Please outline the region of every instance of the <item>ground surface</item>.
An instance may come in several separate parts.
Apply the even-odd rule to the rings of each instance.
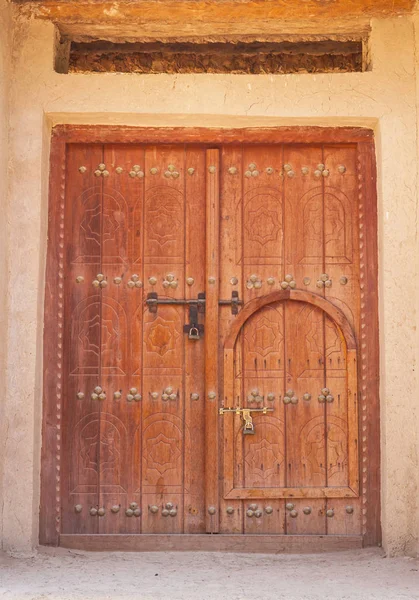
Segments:
[[[240,600],[244,599],[261,600],[371,600],[415,600],[419,599],[419,561],[407,558],[386,559],[381,551],[374,549],[318,555],[267,555],[196,553],[89,553],[60,549],[47,549],[30,556],[11,556],[0,553],[0,598],[29,600],[105,600],[109,599],[156,600]]]

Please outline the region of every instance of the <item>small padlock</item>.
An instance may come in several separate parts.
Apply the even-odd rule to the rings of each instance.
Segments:
[[[204,325],[198,323],[198,308],[197,304],[193,303],[189,305],[189,322],[184,325],[183,328],[184,333],[188,334],[188,339],[193,340],[200,340],[201,336],[204,332]]]
[[[193,340],[199,340],[200,338],[200,333],[198,327],[194,325],[192,325],[189,331],[188,335],[188,339]]]

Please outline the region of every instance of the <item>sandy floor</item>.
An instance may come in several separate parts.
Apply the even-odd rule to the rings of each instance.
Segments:
[[[59,549],[46,549],[28,557],[0,554],[0,598],[42,600],[46,599],[63,600],[133,599],[138,600],[198,600],[215,599],[238,600],[246,599],[259,600],[322,600],[419,599],[419,561],[407,558],[386,559],[381,551],[373,549],[320,555],[268,555],[189,553],[89,553]]]

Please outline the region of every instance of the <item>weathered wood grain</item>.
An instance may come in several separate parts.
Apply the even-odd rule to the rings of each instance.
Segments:
[[[61,547],[91,551],[133,551],[138,552],[171,551],[190,551],[250,553],[292,553],[333,552],[362,548],[362,537],[358,535],[341,535],[329,536],[315,535],[311,536],[303,535],[211,535],[196,535],[144,535],[140,536],[130,535],[99,535],[95,536],[81,535],[61,535]]]

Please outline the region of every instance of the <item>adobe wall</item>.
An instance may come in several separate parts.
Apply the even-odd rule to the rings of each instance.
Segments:
[[[10,42],[9,37],[10,25],[9,21],[10,13],[9,8],[4,0],[0,0],[0,131],[0,390],[6,390],[6,355],[7,307],[7,238],[8,234],[7,221],[8,197],[8,138],[9,128],[8,93],[10,82]],[[1,459],[4,451],[7,434],[7,425],[4,413],[5,403],[0,398],[0,500],[3,496],[3,463]],[[0,511],[0,541],[2,537],[2,520]]]
[[[414,364],[419,342],[416,330],[419,289],[417,274],[418,259],[417,222],[418,187],[417,103],[414,18],[404,17],[373,21],[371,43],[373,71],[364,73],[313,75],[212,75],[58,74],[53,71],[54,27],[49,23],[25,18],[16,20],[13,50],[14,74],[10,100],[10,130],[8,301],[8,328],[0,321],[0,335],[8,340],[7,381],[0,399],[8,433],[3,454],[5,467],[2,510],[3,524],[3,546],[10,549],[27,550],[37,543],[41,414],[43,297],[46,243],[48,160],[50,130],[55,123],[91,123],[165,126],[190,125],[233,127],[310,124],[323,125],[365,125],[375,129],[377,143],[379,210],[379,259],[382,437],[382,521],[385,546],[390,554],[416,552],[419,529],[418,506],[419,471],[418,464],[419,423],[418,408],[419,388]],[[0,169],[4,169],[3,154],[0,154]],[[0,281],[5,269],[0,262]],[[1,120],[0,132],[5,130]]]

